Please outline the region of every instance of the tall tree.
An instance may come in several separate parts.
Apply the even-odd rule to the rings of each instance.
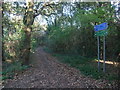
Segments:
[[[34,14],[33,10],[34,2],[33,0],[26,0],[27,6],[25,14],[23,20],[25,26],[24,27],[24,35],[25,33],[24,38],[23,44],[22,57],[22,61],[23,59],[22,64],[23,65],[28,65],[29,63],[29,59],[30,49],[31,35],[32,27],[34,20]]]
[[[22,64],[23,65],[28,65],[29,63],[29,58],[30,52],[31,46],[30,48],[31,36],[32,27],[35,17],[37,17],[39,15],[43,15],[50,16],[50,15],[55,13],[51,13],[54,11],[54,7],[52,6],[56,6],[56,3],[52,2],[45,2],[47,3],[38,2],[38,4],[36,5],[34,4],[34,0],[26,0],[26,4],[27,4],[26,8],[26,12],[25,12],[23,20],[24,26],[24,34],[25,32],[23,44],[22,55],[21,54],[22,58],[22,61],[23,59]],[[32,9],[35,7],[37,9]]]
[[[0,1],[0,71],[2,71],[2,1]],[[1,84],[0,86],[1,88]],[[0,74],[0,76],[1,76],[1,75]]]

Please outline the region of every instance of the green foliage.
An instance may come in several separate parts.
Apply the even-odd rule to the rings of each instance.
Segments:
[[[20,61],[16,61],[11,63],[7,62],[3,62],[3,67],[2,65],[3,69],[2,72],[0,72],[0,74],[2,74],[1,80],[2,78],[2,80],[9,79],[13,79],[15,74],[28,68],[30,67],[28,66],[21,66],[21,62]],[[9,67],[9,68],[8,69],[8,67]]]
[[[2,22],[3,28],[3,39],[2,37],[3,43],[3,72],[1,72],[3,75],[3,77],[1,78],[5,79],[11,77],[13,77],[15,73],[15,72],[25,69],[25,67],[23,66],[21,66],[22,59],[22,57],[23,59],[22,54],[24,57],[22,49],[26,46],[24,46],[24,41],[26,37],[25,35],[24,28],[25,27],[22,20],[23,19],[24,11],[25,13],[25,8],[24,8],[16,2],[17,7],[11,3],[4,3],[3,6],[3,18]],[[36,42],[36,38],[32,37],[31,40],[32,41],[31,45],[32,49],[36,47],[37,47],[38,39]],[[6,61],[10,61],[12,63],[10,63]]]
[[[109,72],[114,68],[109,68],[108,72],[104,73],[103,72],[101,67],[100,72],[98,72],[97,67],[97,62],[94,62],[95,59],[93,58],[89,58],[83,57],[79,55],[67,54],[53,54],[53,56],[57,57],[60,62],[65,63],[72,67],[74,67],[81,71],[84,75],[89,76],[96,79],[104,79],[112,81],[113,80],[118,80],[118,76],[116,72],[116,74],[112,72]],[[109,65],[106,65],[107,68]]]
[[[94,68],[90,65],[83,65],[79,66],[79,64],[88,64],[85,62],[89,62],[89,60],[82,57],[80,56],[85,56],[92,57],[96,56],[97,52],[97,41],[95,36],[94,38],[94,25],[99,24],[104,22],[108,22],[108,34],[106,38],[106,43],[107,47],[106,52],[107,58],[111,58],[115,61],[117,56],[119,52],[119,40],[118,36],[119,30],[118,30],[120,25],[116,24],[117,20],[115,16],[115,11],[114,9],[109,2],[104,2],[102,3],[85,3],[69,4],[63,3],[56,8],[53,7],[53,11],[55,8],[56,15],[52,17],[50,15],[50,18],[55,18],[55,21],[51,23],[53,24],[48,25],[48,30],[46,35],[42,36],[41,36],[33,31],[35,27],[38,31],[40,29],[39,27],[34,25],[32,26],[33,30],[31,34],[31,51],[34,51],[37,46],[41,45],[45,45],[52,50],[49,50],[60,53],[78,54],[76,55],[78,56],[66,56],[62,57],[64,58],[63,62],[68,63],[72,66],[79,68],[83,73],[87,75],[91,75],[91,74],[98,79],[97,75],[101,76],[104,75],[97,72],[96,73],[96,68]],[[20,3],[15,2],[13,7],[11,3],[4,3],[3,6],[3,37],[4,61],[9,60],[13,62],[21,62],[22,51],[21,51],[24,46],[25,45],[23,41],[25,40],[24,27],[23,21],[27,21],[22,18],[25,13],[26,8],[22,7],[23,6],[18,4]],[[10,64],[14,66],[8,70],[7,68],[3,67],[4,71],[6,71],[5,73],[16,71],[15,68],[19,68],[20,70],[20,65],[16,64]],[[71,7],[71,9],[69,13],[71,15],[66,15],[63,10],[64,5],[67,5]],[[29,18],[30,22],[28,21],[29,24],[33,24],[33,20],[30,20],[35,18],[31,15],[31,19]],[[52,10],[50,8],[48,13],[50,12],[51,14]],[[111,80],[115,77],[111,76]],[[21,16],[20,19],[16,17],[20,16]],[[11,17],[11,13],[13,16],[14,18]],[[44,10],[45,10],[44,8],[43,13],[45,13]],[[39,7],[39,5],[37,6],[35,7]],[[36,11],[33,13],[37,13]]]
[[[16,60],[20,60],[20,53],[22,46],[23,48],[22,44],[24,36],[24,32],[23,34],[22,29],[19,28],[18,30],[16,27],[16,32],[11,32],[13,31],[10,32],[6,29],[4,29],[4,33],[3,36],[4,34],[3,40],[4,46],[3,51],[4,49],[4,58],[5,60],[9,59]]]
[[[61,27],[54,27],[54,25],[48,37],[48,42],[46,42],[50,44],[49,45],[51,48],[52,49],[57,52],[69,52],[69,50],[74,50],[75,44],[76,46],[76,41],[75,41],[77,37],[78,36],[74,34],[78,31],[74,30],[77,28],[73,27],[72,28],[70,27],[63,28]]]
[[[69,16],[62,15],[61,17],[57,17],[56,15],[56,18],[53,24],[48,26],[49,31],[47,43],[46,43],[48,47],[52,50],[56,52],[67,53],[77,53],[83,56],[85,56],[92,57],[97,55],[97,42],[96,37],[94,37],[95,32],[94,31],[94,25],[100,24],[101,23],[106,22],[108,23],[108,27],[107,31],[108,33],[106,39],[107,50],[106,54],[108,59],[109,58],[113,58],[113,55],[115,57],[115,53],[117,53],[118,52],[117,45],[118,40],[113,40],[114,39],[117,37],[117,30],[115,22],[114,22],[116,19],[114,15],[114,9],[110,3],[109,2],[107,3],[102,3],[99,5],[102,5],[98,7],[99,4],[96,3],[79,3],[79,8],[76,8],[74,12],[73,16],[69,17]],[[103,35],[103,33],[106,34],[102,31],[100,31],[99,35]],[[110,47],[113,43],[115,47]],[[114,48],[114,52],[113,49],[113,48]],[[102,43],[102,40],[101,41]],[[111,41],[112,40],[112,43]]]

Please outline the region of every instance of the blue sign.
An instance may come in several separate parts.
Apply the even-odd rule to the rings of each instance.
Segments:
[[[107,29],[108,25],[108,23],[101,23],[103,24],[95,25],[94,27],[94,31],[98,31]]]

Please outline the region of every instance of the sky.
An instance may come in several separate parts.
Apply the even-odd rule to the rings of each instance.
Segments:
[[[44,25],[44,24],[47,24],[47,22],[44,17],[41,16],[40,14],[35,20],[35,21],[40,22],[40,24]],[[116,10],[118,10],[118,7],[120,7],[118,4],[118,3],[120,3],[120,0],[115,0],[115,1],[119,1],[119,2],[116,2],[114,3],[114,0],[111,1],[112,4],[116,5],[117,7],[116,7]],[[19,1],[20,2],[21,1],[21,2],[25,2],[26,0],[4,0],[5,2],[15,2],[15,1]],[[69,13],[69,11],[70,11],[68,7],[65,7],[66,9],[63,10],[64,13]],[[11,17],[15,17],[12,14]],[[89,0],[84,0],[84,1],[89,1]],[[54,21],[54,17],[52,21]],[[40,1],[40,0],[37,0],[37,1]],[[76,0],[77,2],[78,0]],[[36,1],[36,0],[33,0]],[[46,1],[49,1],[49,0]],[[42,1],[42,0],[41,0]],[[58,0],[57,0],[58,1]],[[83,0],[82,0],[83,1]],[[92,0],[91,0],[92,1]]]

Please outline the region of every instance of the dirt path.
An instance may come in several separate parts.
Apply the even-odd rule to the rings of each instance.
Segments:
[[[37,62],[33,64],[35,65],[34,66],[27,70],[23,73],[20,74],[12,80],[8,80],[4,87],[7,88],[96,88],[94,87],[101,88],[107,88],[112,86],[105,81],[97,80],[92,79],[83,75],[77,70],[59,62],[53,57],[49,54],[45,52],[44,52],[42,47],[41,47],[37,49],[37,50],[32,57],[33,57],[34,62]]]

